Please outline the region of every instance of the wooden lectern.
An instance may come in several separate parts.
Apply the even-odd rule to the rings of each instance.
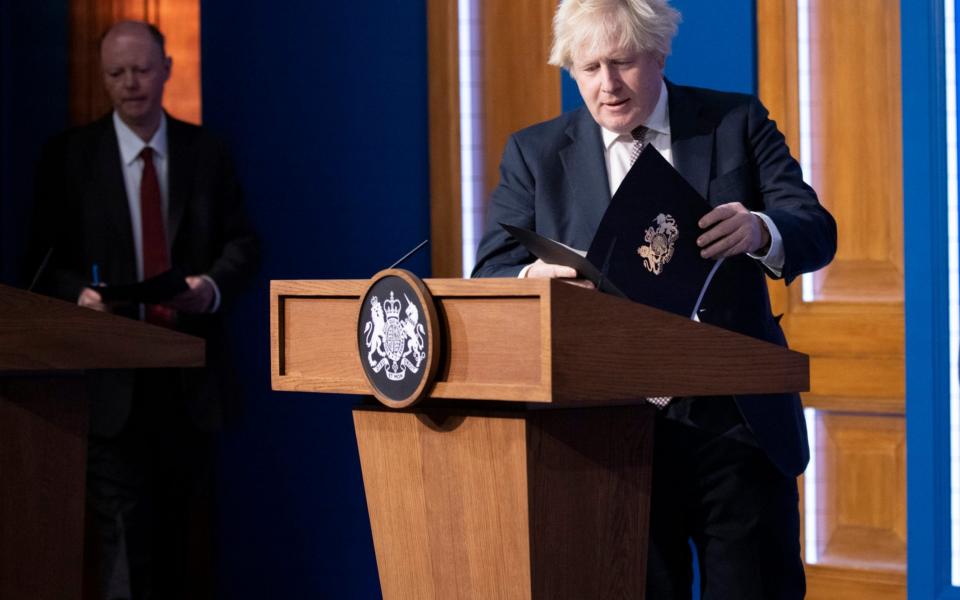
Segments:
[[[388,599],[541,599],[640,598],[644,591],[654,408],[642,401],[643,397],[802,391],[808,388],[808,357],[784,348],[614,297],[551,280],[502,279],[464,280],[427,279],[426,284],[436,304],[443,342],[438,373],[427,399],[408,409],[394,410],[372,404],[354,409],[354,421],[383,596]],[[359,300],[367,286],[366,280],[274,281],[271,286],[271,369],[274,390],[370,394],[357,345]]]
[[[83,540],[87,420],[86,392],[82,375],[85,369],[204,366],[205,340],[122,317],[81,308],[73,304],[0,285],[0,598],[45,600],[81,598],[83,574]]]

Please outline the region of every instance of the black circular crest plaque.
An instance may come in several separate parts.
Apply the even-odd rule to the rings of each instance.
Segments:
[[[412,273],[401,269],[389,269],[377,273],[372,279],[361,299],[357,329],[359,355],[364,372],[374,394],[382,403],[392,408],[404,408],[423,398],[436,373],[439,356],[439,330],[435,306],[426,285]]]

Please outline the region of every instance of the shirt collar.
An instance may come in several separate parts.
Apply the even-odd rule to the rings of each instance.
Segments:
[[[146,143],[129,128],[120,118],[115,110],[112,117],[122,160],[124,165],[129,166],[138,158],[143,148],[147,146],[151,147],[156,155],[162,158],[167,157],[167,121],[164,113],[161,117],[159,127],[150,141]]]
[[[670,129],[668,105],[668,92],[665,83],[661,79],[661,87],[658,99],[654,109],[643,124],[649,129],[659,134],[670,135]],[[602,138],[604,143],[604,147],[609,150],[614,142],[621,138],[621,136],[630,134],[620,134],[613,132],[601,127]]]

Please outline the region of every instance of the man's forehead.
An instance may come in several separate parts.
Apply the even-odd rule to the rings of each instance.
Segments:
[[[587,64],[595,62],[603,62],[614,59],[621,59],[638,55],[639,51],[632,47],[621,44],[614,41],[609,42],[589,43],[583,45],[574,52],[572,56],[574,64]]]
[[[132,60],[154,62],[162,60],[162,54],[159,48],[149,36],[143,36],[124,32],[115,35],[111,35],[105,38],[101,49],[101,57],[104,62]]]
[[[137,47],[156,46],[151,37],[146,32],[140,33],[141,32],[127,30],[122,32],[112,32],[105,37],[103,43],[103,47],[119,47],[135,46]],[[158,52],[160,47],[157,47]]]

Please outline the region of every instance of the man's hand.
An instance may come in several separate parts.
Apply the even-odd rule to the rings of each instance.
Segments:
[[[188,276],[184,279],[190,289],[180,293],[169,302],[166,305],[180,312],[191,314],[198,314],[208,312],[213,303],[215,295],[212,284],[204,278],[199,276]]]
[[[533,263],[527,271],[525,277],[530,278],[556,278],[561,279],[570,284],[589,289],[594,289],[595,287],[591,281],[584,279],[578,279],[576,270],[570,267],[545,262],[540,259]]]
[[[696,239],[703,258],[723,258],[746,253],[756,253],[770,244],[770,234],[761,218],[748,211],[740,202],[720,205],[702,217],[697,224],[706,231]]]
[[[82,307],[88,308],[102,312],[109,312],[109,309],[103,301],[101,295],[92,288],[86,287],[82,289],[77,301],[77,304]]]

